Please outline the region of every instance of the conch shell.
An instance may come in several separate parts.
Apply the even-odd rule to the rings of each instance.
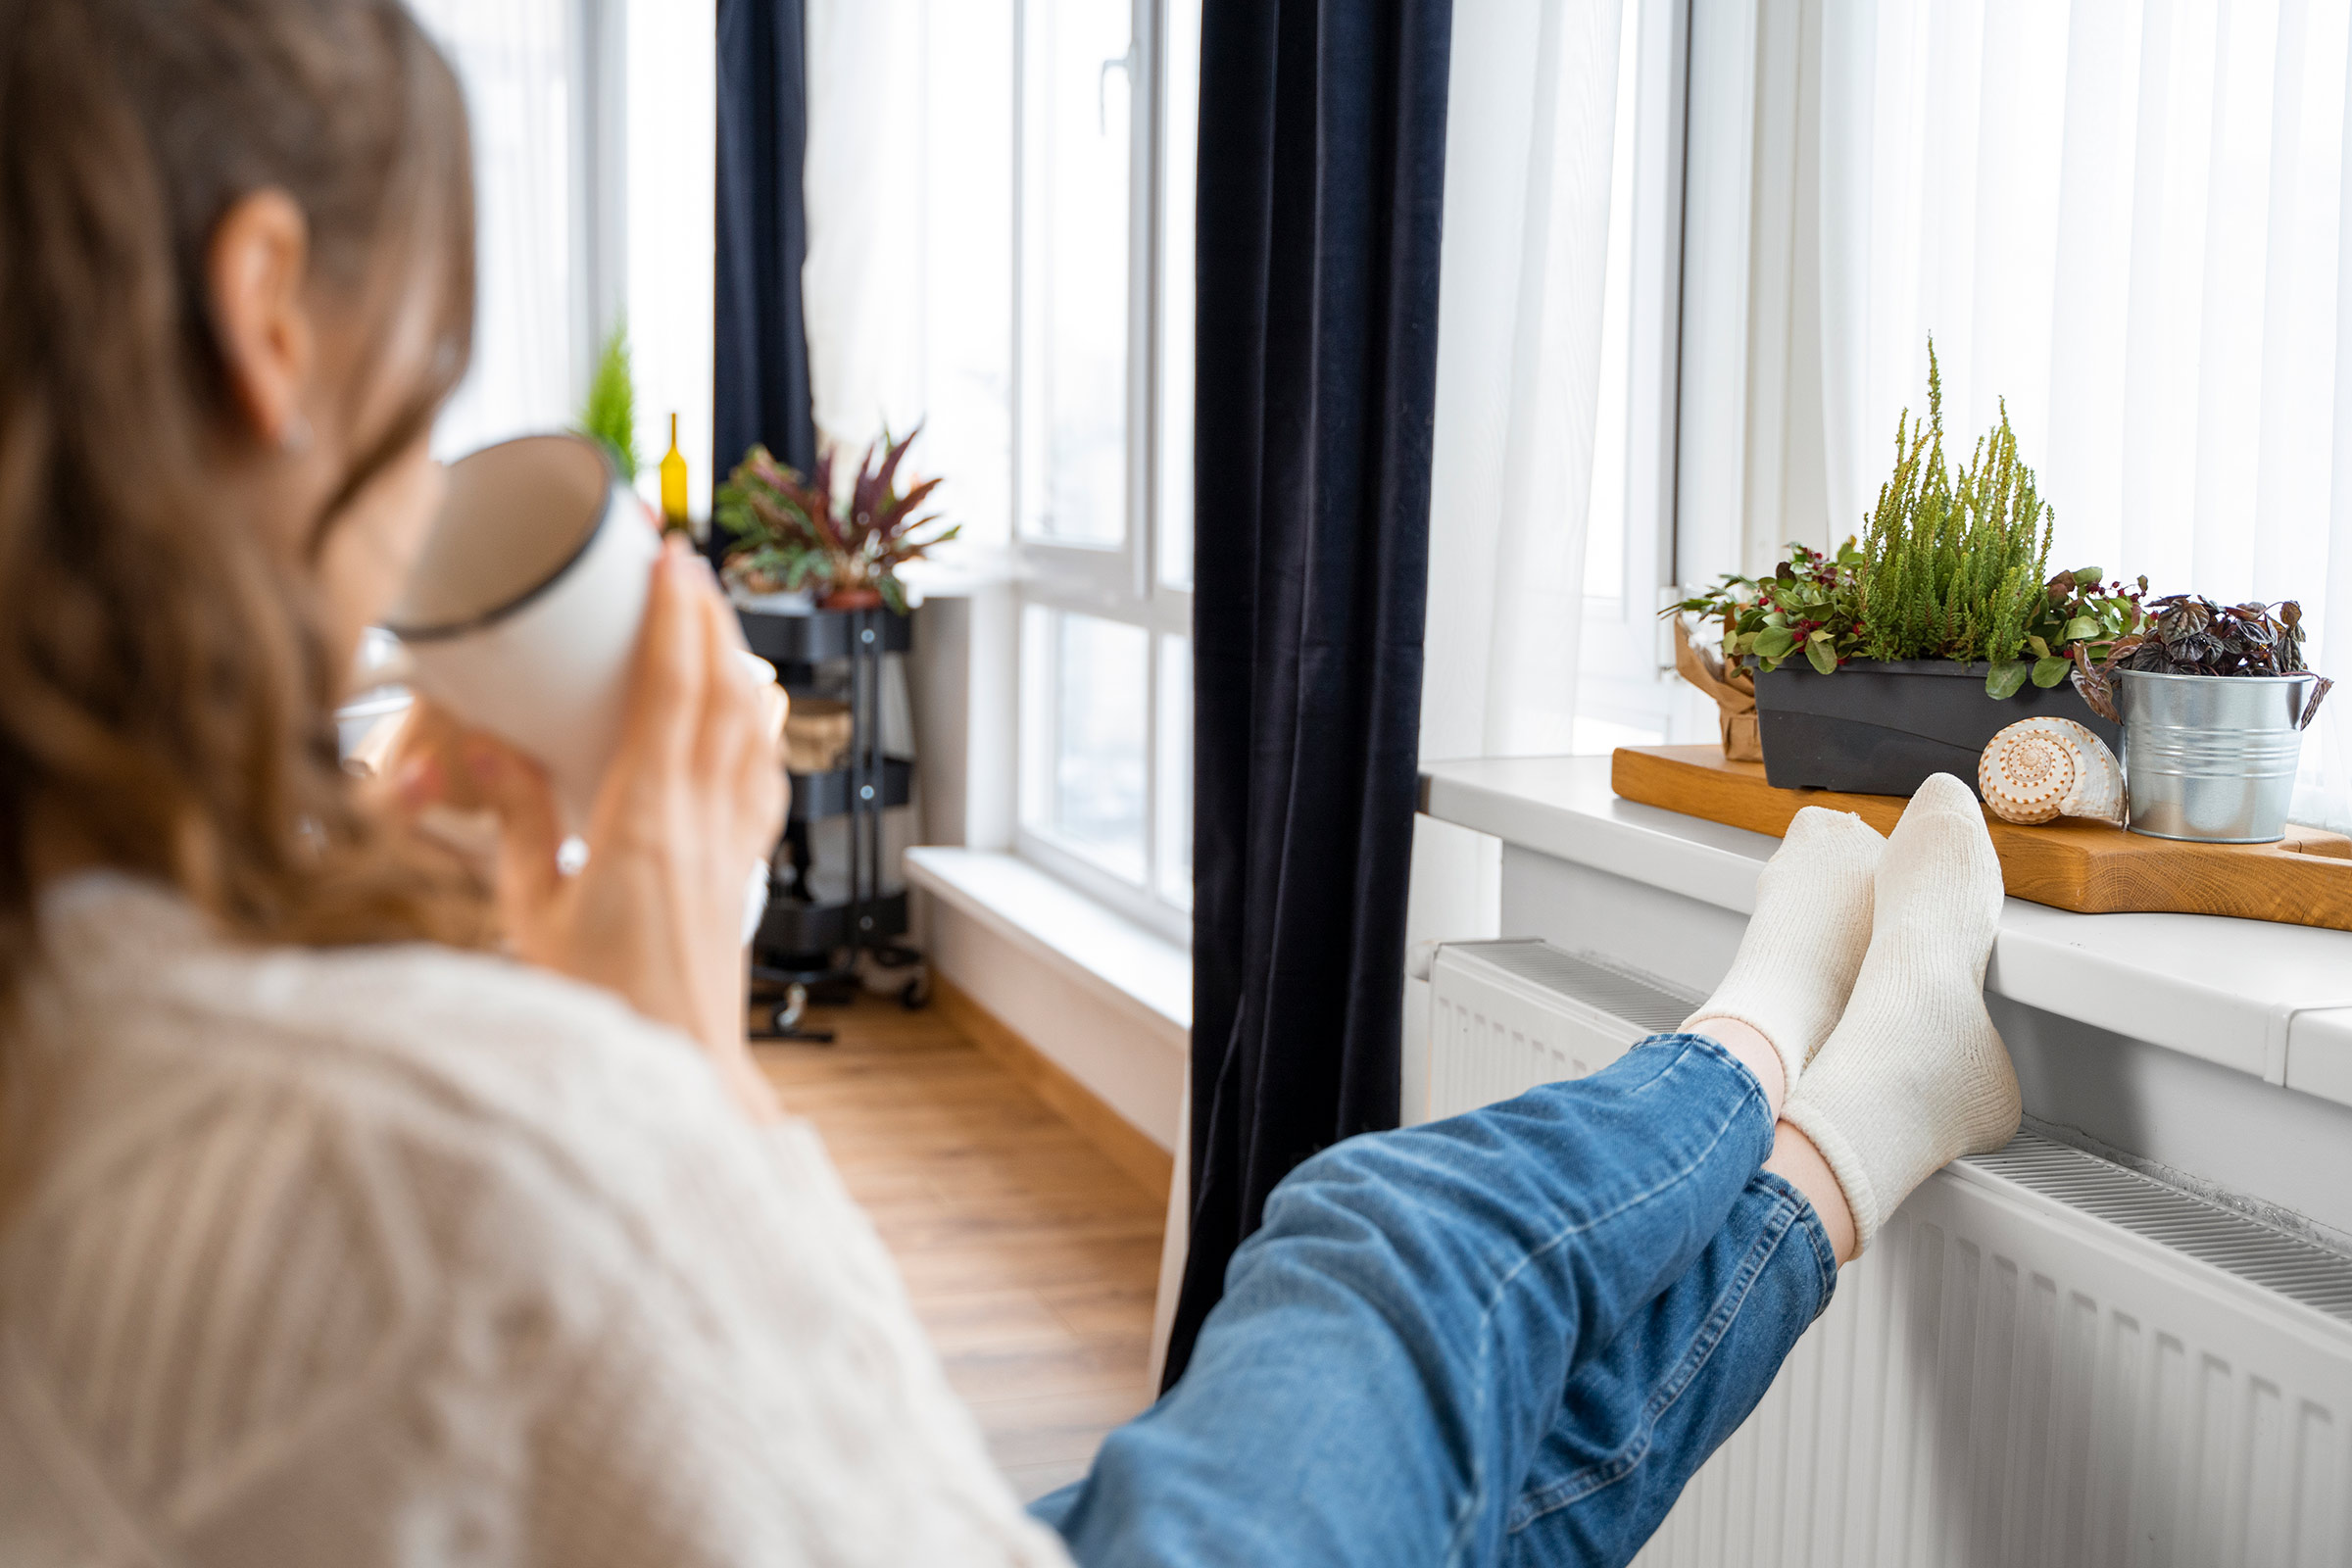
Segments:
[[[2016,722],[1999,731],[1982,754],[1979,768],[1979,792],[1993,814],[2007,821],[2026,824],[2045,822],[2064,815],[2124,825],[2124,784],[2121,766],[2112,751],[2088,728],[2071,719],[2036,717]]]

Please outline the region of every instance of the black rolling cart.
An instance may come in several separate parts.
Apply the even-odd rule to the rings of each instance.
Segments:
[[[906,894],[884,887],[883,812],[910,802],[912,760],[886,753],[881,717],[885,656],[911,648],[911,617],[883,609],[779,612],[741,608],[738,612],[750,648],[776,667],[779,680],[796,698],[824,693],[847,696],[853,737],[845,760],[829,773],[795,773],[780,868],[771,862],[767,904],[752,945],[753,1003],[768,1008],[768,1029],[755,1029],[753,1038],[831,1042],[832,1032],[803,1025],[809,1000],[848,1000],[860,985],[865,963],[906,972],[898,999],[911,1009],[928,1002],[928,984],[917,954],[902,942],[908,925]],[[831,818],[847,818],[848,862],[841,892],[820,895],[810,844],[810,824]]]

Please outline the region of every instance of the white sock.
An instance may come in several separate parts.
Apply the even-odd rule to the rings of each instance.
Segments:
[[[1836,1026],[1864,958],[1871,936],[1874,880],[1886,841],[1855,814],[1806,807],[1792,820],[1782,844],[1759,877],[1756,906],[1729,974],[1684,1027],[1712,1016],[1746,1023],[1766,1037],[1782,1059],[1787,1092],[1793,1093],[1807,1061]]]
[[[1917,792],[1888,841],[1879,869],[1870,948],[1846,1009],[1782,1114],[1820,1150],[1848,1200],[1859,1248],[1867,1247],[1886,1219],[1924,1179],[1958,1155],[1996,1150],[2014,1135],[2021,1117],[2020,1095],[2012,1064],[1984,1005],[1983,983],[2003,905],[2003,877],[1977,801],[1965,783],[1939,773]]]

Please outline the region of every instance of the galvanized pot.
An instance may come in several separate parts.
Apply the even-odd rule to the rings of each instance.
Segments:
[[[2276,676],[2202,676],[2122,670],[2114,672],[2116,704],[2125,721],[2125,765],[2130,830],[2163,838],[2220,843],[2268,843],[2282,839],[2298,765],[2300,744],[2317,677],[2309,673]]]

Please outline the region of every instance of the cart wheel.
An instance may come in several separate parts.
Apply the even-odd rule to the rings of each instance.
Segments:
[[[930,1000],[930,990],[926,976],[919,974],[906,981],[897,994],[901,1004],[906,1011],[918,1010],[926,1006]]]

